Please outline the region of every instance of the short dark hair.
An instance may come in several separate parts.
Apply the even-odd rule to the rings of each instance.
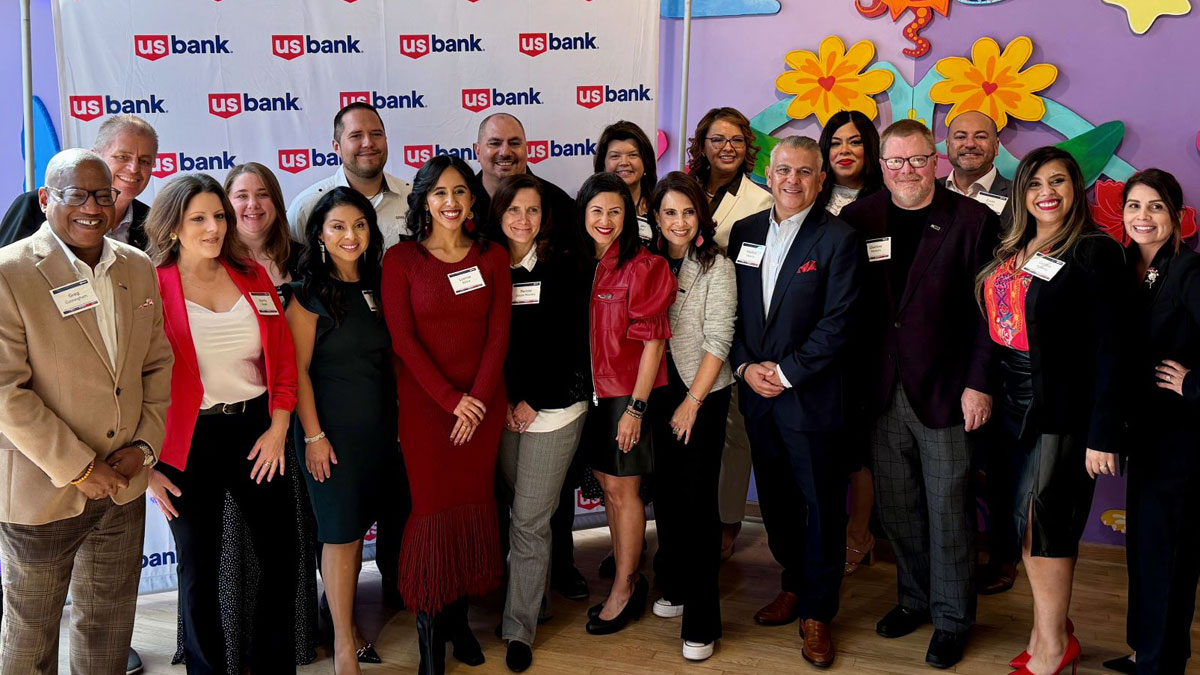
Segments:
[[[883,175],[880,163],[880,149],[879,134],[871,120],[864,114],[858,111],[839,111],[832,116],[823,127],[819,142],[822,165],[826,177],[816,203],[819,208],[824,208],[830,198],[836,179],[829,163],[829,158],[833,137],[837,130],[847,124],[852,124],[862,138],[863,148],[863,166],[862,177],[863,185],[859,193],[859,198],[865,197],[883,188]]]
[[[425,239],[431,233],[432,219],[425,208],[429,192],[435,187],[442,174],[448,169],[454,169],[461,175],[473,197],[473,204],[479,203],[483,188],[478,178],[467,163],[459,157],[450,155],[436,155],[425,162],[414,177],[412,190],[408,197],[409,213],[407,220],[408,227],[417,241]],[[486,248],[488,241],[484,235],[482,227],[467,227],[464,221],[464,233],[471,239],[479,242],[482,249]],[[483,214],[476,214],[477,218]]]
[[[654,188],[650,202],[652,212],[657,214],[667,193],[674,192],[684,195],[691,201],[696,211],[699,222],[699,236],[702,243],[693,242],[691,249],[695,252],[704,272],[709,271],[718,256],[723,254],[723,250],[715,241],[715,233],[716,225],[711,215],[703,188],[696,179],[680,171],[671,171],[660,180]],[[665,246],[658,252],[665,256]]]
[[[608,126],[604,129],[596,146],[596,152],[594,156],[594,171],[598,173],[605,171],[605,160],[609,144],[616,141],[632,141],[637,148],[644,167],[644,174],[640,181],[641,199],[649,205],[649,195],[653,190],[657,180],[656,167],[656,154],[654,146],[648,137],[638,125],[630,121],[620,120]]]
[[[384,239],[377,223],[377,214],[369,200],[356,190],[342,185],[325,193],[317,202],[308,218],[304,232],[304,248],[299,258],[297,267],[302,279],[301,291],[305,297],[319,300],[337,325],[346,316],[345,299],[342,294],[342,287],[335,283],[333,277],[334,264],[330,255],[321,255],[320,244],[324,223],[330,211],[339,206],[351,206],[362,213],[368,225],[369,239],[367,248],[357,261],[360,280],[366,288],[378,292],[381,275],[381,263],[384,251]]]
[[[594,198],[603,193],[616,193],[622,198],[624,209],[622,229],[618,236],[618,268],[634,257],[641,246],[636,212],[629,189],[616,174],[600,172],[593,175],[584,182],[577,195],[577,209],[579,213],[579,222],[577,230],[581,239],[584,243],[579,249],[582,254],[595,258],[595,241],[586,233],[587,206]]]
[[[345,106],[335,114],[333,132],[333,140],[340,143],[340,139],[344,128],[343,118],[349,113],[355,110],[366,110],[375,114],[379,120],[382,128],[384,125],[382,119],[377,110],[370,104],[360,101],[355,101]]]

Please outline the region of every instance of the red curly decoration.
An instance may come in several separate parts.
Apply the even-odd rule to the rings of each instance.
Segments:
[[[864,6],[860,0],[855,0],[856,9],[862,16],[869,18],[874,18],[879,16],[886,12],[888,8],[883,0],[875,0],[874,4],[870,6]]]
[[[893,21],[897,20],[903,12],[910,11],[914,16],[913,21],[906,25],[903,31],[904,37],[915,45],[912,48],[902,50],[904,54],[915,59],[929,53],[931,45],[929,41],[920,35],[921,31],[933,21],[935,11],[947,17],[949,9],[949,0],[865,0],[855,0],[855,8],[863,17],[872,18],[880,16],[889,11]]]
[[[921,57],[930,51],[931,43],[927,39],[919,35],[919,32],[932,22],[933,14],[928,8],[914,9],[915,19],[904,28],[904,37],[914,43],[915,47],[902,50],[905,55],[914,58]]]

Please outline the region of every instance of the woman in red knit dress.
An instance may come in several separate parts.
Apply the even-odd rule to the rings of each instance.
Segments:
[[[399,573],[401,593],[409,610],[416,611],[422,673],[443,673],[445,640],[453,641],[455,658],[472,666],[483,662],[484,656],[467,623],[467,596],[493,589],[502,573],[494,492],[495,461],[505,415],[506,394],[502,373],[509,333],[511,291],[508,254],[502,246],[488,246],[473,224],[472,204],[482,188],[470,168],[458,157],[436,156],[419,169],[409,201],[409,227],[417,239],[392,246],[383,259],[382,304],[398,363],[399,438],[412,494],[412,512],[404,532]]]

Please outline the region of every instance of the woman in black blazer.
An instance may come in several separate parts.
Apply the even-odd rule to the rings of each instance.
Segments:
[[[1078,165],[1068,152],[1045,146],[1029,153],[1017,168],[1012,195],[1017,201],[1012,226],[1000,243],[995,259],[981,270],[976,282],[977,295],[986,312],[991,339],[999,345],[1002,385],[995,407],[1002,429],[997,442],[1004,443],[1016,466],[1017,486],[1014,514],[1022,542],[1023,560],[1034,594],[1034,621],[1028,649],[1011,662],[1018,673],[1056,673],[1079,658],[1080,648],[1067,618],[1078,546],[1090,508],[1096,474],[1116,474],[1116,444],[1119,430],[1118,377],[1123,349],[1122,328],[1131,289],[1120,244],[1098,231],[1089,214],[1084,182]]]
[[[1136,651],[1136,665],[1127,657],[1112,665],[1129,673],[1183,673],[1190,654],[1190,632],[1200,569],[1200,528],[1195,516],[1200,512],[1200,431],[1193,420],[1200,409],[1200,375],[1191,371],[1200,364],[1200,256],[1181,243],[1182,191],[1173,175],[1153,168],[1131,176],[1124,188],[1124,228],[1131,243],[1126,251],[1130,270],[1138,282],[1134,306],[1135,345],[1128,420],[1127,553],[1129,579],[1128,642]]]

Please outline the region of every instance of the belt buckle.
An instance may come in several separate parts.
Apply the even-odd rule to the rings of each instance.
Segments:
[[[222,414],[229,415],[237,414],[242,411],[238,409],[239,403],[223,403],[221,409]],[[243,409],[245,404],[242,404]]]

